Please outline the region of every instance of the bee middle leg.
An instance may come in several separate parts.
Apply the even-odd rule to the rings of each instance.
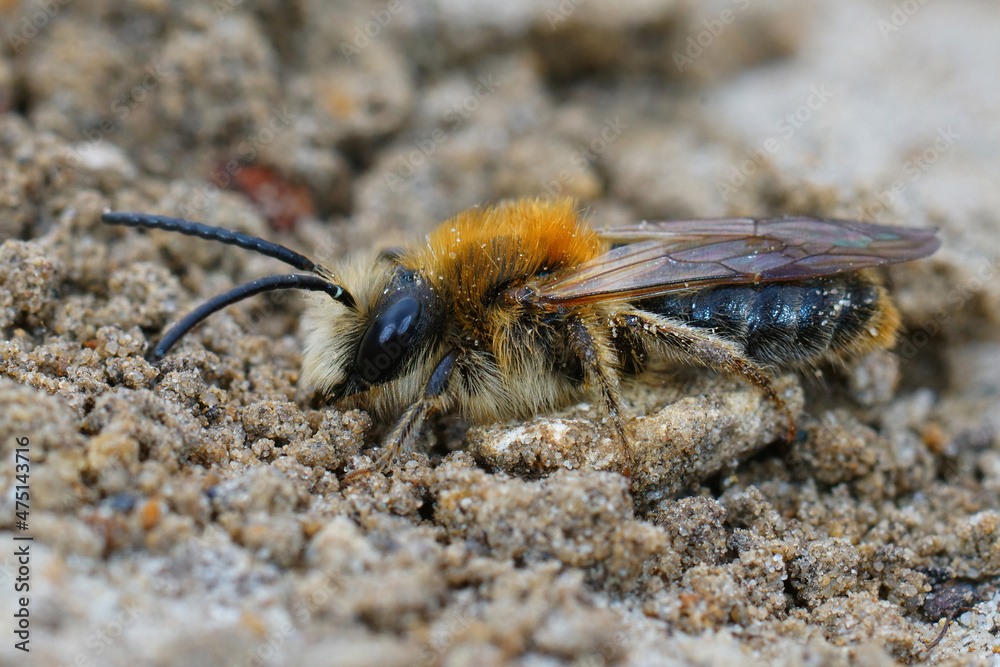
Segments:
[[[789,443],[795,440],[797,432],[796,421],[784,400],[775,391],[771,377],[761,365],[751,359],[732,342],[699,328],[643,311],[632,311],[613,317],[613,325],[627,330],[640,337],[651,338],[673,350],[684,354],[684,358],[711,369],[740,377],[753,386],[757,387],[784,417],[787,425],[786,437]]]
[[[436,366],[420,398],[405,411],[388,437],[381,453],[373,466],[352,471],[343,478],[346,482],[373,472],[381,472],[388,468],[401,452],[410,446],[419,434],[421,427],[426,419],[442,406],[445,398],[445,390],[456,360],[456,353],[452,350]]]
[[[583,370],[585,384],[599,392],[605,409],[614,427],[619,440],[625,464],[623,472],[627,477],[631,477],[633,466],[624,419],[625,411],[621,401],[618,373],[616,369],[617,360],[612,349],[606,342],[595,336],[594,329],[588,327],[583,318],[574,315],[567,321],[569,334],[567,338],[570,349],[580,362]]]

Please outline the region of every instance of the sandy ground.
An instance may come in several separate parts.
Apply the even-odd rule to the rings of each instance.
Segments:
[[[779,665],[1000,664],[1000,40],[1000,7],[991,2],[728,1],[359,2],[53,2],[0,2],[0,554],[0,663],[51,665]],[[779,377],[807,437],[793,446],[773,444],[782,421],[754,389],[711,373],[673,369],[628,388],[640,465],[630,488],[601,415],[587,403],[524,423],[472,426],[448,415],[434,421],[394,472],[344,484],[343,473],[367,464],[385,429],[359,410],[339,411],[300,383],[302,297],[278,293],[242,303],[209,320],[157,367],[143,359],[147,346],[194,304],[237,283],[282,270],[273,260],[183,236],[104,227],[98,217],[106,208],[178,215],[263,236],[323,259],[407,241],[468,206],[513,196],[574,196],[600,224],[691,216],[807,214],[939,227],[944,244],[936,256],[887,273],[907,325],[894,353],[875,354],[848,368]],[[27,597],[30,655],[15,648],[20,598]],[[28,531],[17,529],[16,485],[30,485]],[[28,444],[29,473],[17,480],[17,440]],[[30,544],[25,572],[14,551]]]

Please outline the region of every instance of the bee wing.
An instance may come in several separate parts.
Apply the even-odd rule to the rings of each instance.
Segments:
[[[598,233],[611,244],[623,244],[567,272],[557,272],[543,279],[535,286],[532,298],[540,303],[579,304],[603,301],[628,300],[714,284],[735,284],[802,279],[921,258],[931,254],[941,245],[933,229],[897,227],[842,220],[826,220],[804,217],[788,217],[773,219],[730,218],[646,223],[610,228]]]

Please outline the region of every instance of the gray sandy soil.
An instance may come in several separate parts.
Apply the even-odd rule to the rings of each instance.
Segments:
[[[7,665],[785,665],[1000,664],[1000,43],[1000,6],[974,0],[940,3],[629,0],[625,2],[255,2],[153,2],[0,3],[0,618],[0,663]],[[886,274],[906,323],[898,346],[845,367],[778,375],[778,389],[797,413],[806,438],[791,446],[775,445],[783,420],[757,391],[736,380],[685,368],[660,369],[627,388],[638,463],[633,486],[619,474],[620,453],[595,403],[524,422],[475,426],[448,415],[436,418],[392,472],[345,483],[344,473],[368,465],[386,428],[361,411],[332,407],[300,382],[302,297],[283,292],[246,301],[209,319],[157,366],[143,359],[148,346],[195,304],[238,283],[284,270],[276,261],[191,237],[106,227],[98,219],[106,208],[182,216],[263,236],[323,260],[406,242],[467,207],[510,196],[575,196],[597,225],[687,217],[799,214],[939,227],[944,247],[932,258],[895,267]],[[13,614],[20,609],[15,536],[30,535],[30,655],[17,650]],[[16,439],[30,442],[30,528],[17,529]]]

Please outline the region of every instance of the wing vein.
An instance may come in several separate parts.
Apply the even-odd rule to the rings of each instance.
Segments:
[[[767,219],[734,218],[643,223],[605,229],[599,234],[612,248],[582,265],[541,278],[534,287],[532,298],[540,303],[571,304],[634,299],[716,284],[734,284],[803,279],[917,259],[932,254],[941,244],[933,229],[890,226],[844,220],[831,220],[803,217]]]

